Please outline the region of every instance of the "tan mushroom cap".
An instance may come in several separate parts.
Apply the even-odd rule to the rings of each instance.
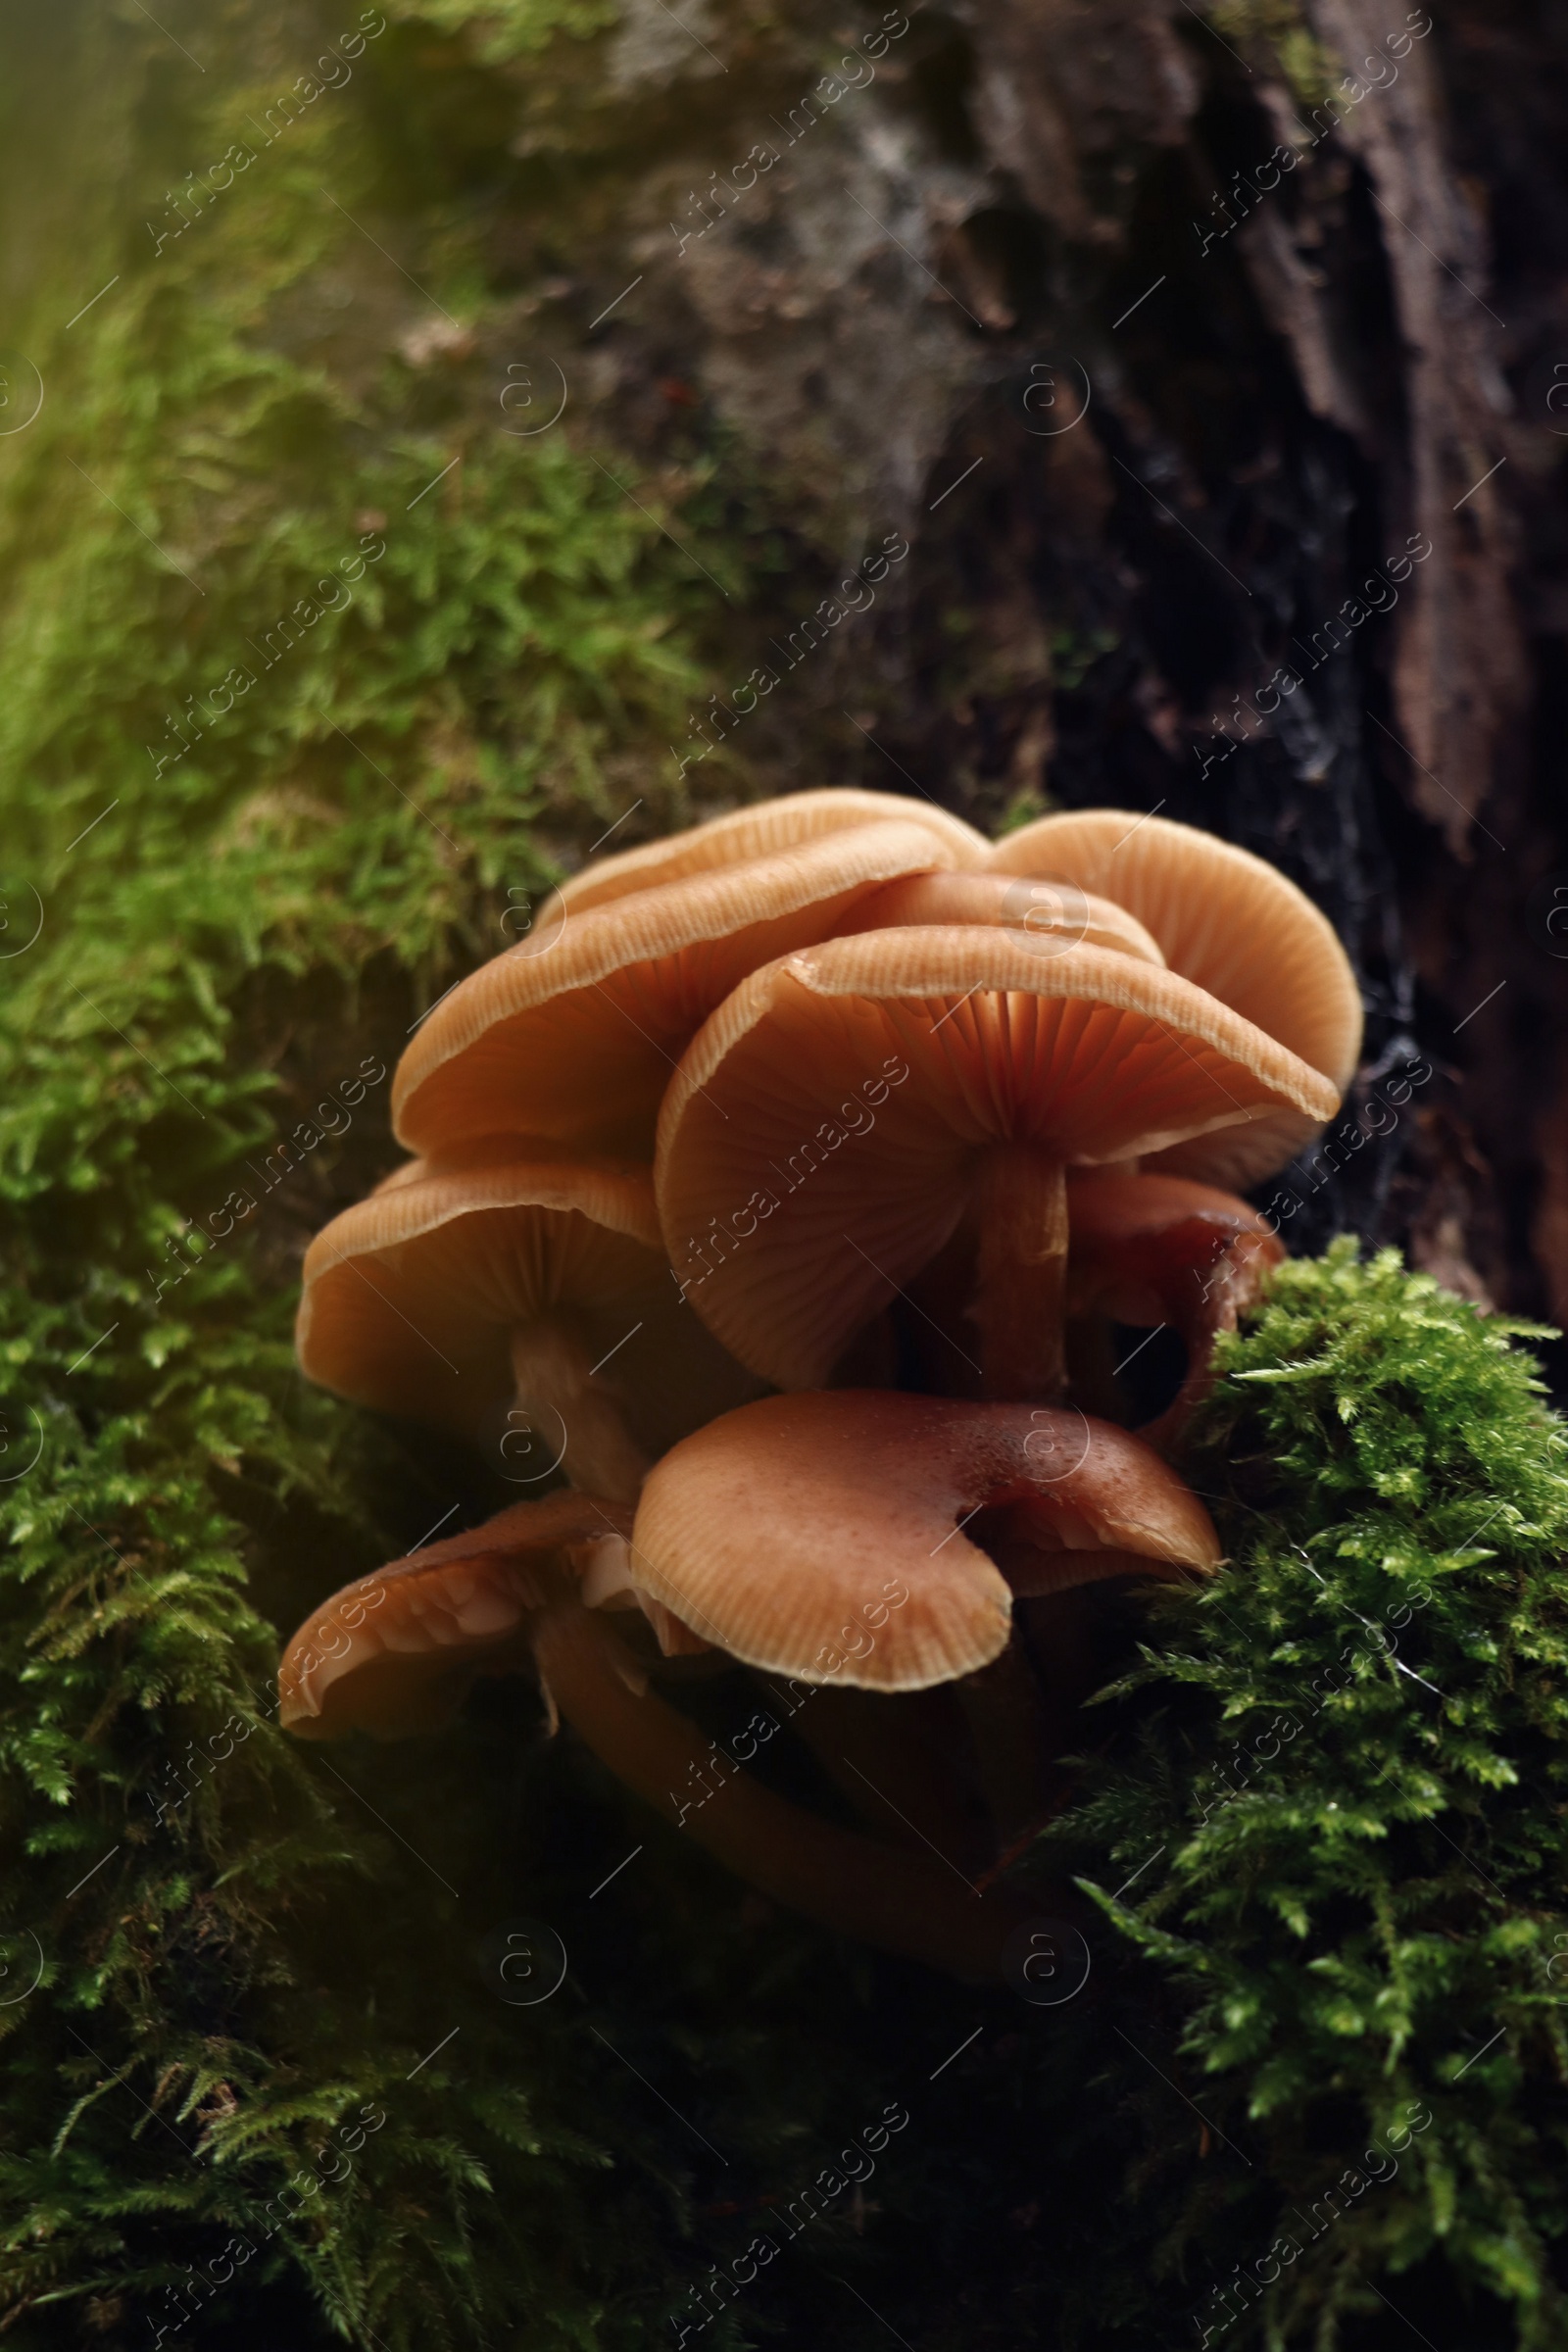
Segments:
[[[517,1505],[475,1529],[433,1544],[348,1585],[314,1611],[291,1640],[279,1668],[280,1723],[303,1739],[329,1740],[360,1729],[386,1740],[436,1727],[452,1718],[477,1674],[514,1672],[530,1662],[529,1619],[572,1591],[576,1573],[589,1570],[602,1545],[622,1549],[630,1516],[614,1503],[571,1492]]]
[[[641,1170],[541,1157],[452,1169],[415,1161],[333,1220],[315,1238],[306,1255],[295,1347],[307,1377],[360,1403],[469,1435],[496,1400],[512,1391],[509,1332],[556,1308],[572,1309],[607,1347],[623,1334],[632,1305],[655,1301],[670,1289],[649,1180]]]
[[[471,1148],[460,1165],[415,1161],[323,1229],[308,1250],[295,1342],[306,1376],[358,1402],[494,1445],[503,1475],[524,1484],[561,1463],[577,1482],[631,1493],[647,1459],[702,1421],[755,1393],[755,1386],[679,1301],[662,1246],[649,1176],[641,1169],[567,1160],[535,1143],[523,1158],[514,1138]],[[508,1416],[514,1397],[527,1414]]]
[[[676,1059],[709,1013],[759,964],[833,934],[864,892],[898,876],[950,865],[957,856],[922,824],[898,819],[853,827],[744,863],[641,890],[577,915],[480,968],[437,1004],[403,1055],[393,1083],[394,1123],[401,1142],[417,1151],[440,1152],[470,1136],[524,1132],[568,1141],[581,1150],[640,1152],[651,1146],[658,1105]]]
[[[877,1392],[819,1392],[754,1402],[699,1430],[657,1464],[644,1487],[631,1542],[637,1578],[674,1613],[696,1623],[732,1654],[760,1669],[878,1690],[914,1690],[972,1673],[999,1656],[1010,1638],[1012,1601],[1112,1577],[1208,1572],[1220,1562],[1218,1542],[1202,1504],[1140,1439],[1076,1412]]]
[[[1266,861],[1194,827],[1152,815],[1099,808],[1049,815],[1004,837],[991,852],[989,870],[1075,883],[1129,909],[1154,936],[1170,968],[1209,992],[1344,1089],[1357,1066],[1363,1012],[1353,973],[1332,926],[1301,891]],[[1290,1124],[1262,1121],[1251,1128],[1180,1145],[1161,1154],[1161,1165],[1174,1173],[1235,1185],[1253,1182],[1280,1165],[1304,1142]]]
[[[733,1353],[780,1387],[819,1386],[851,1337],[938,1252],[1007,1144],[1039,1163],[1109,1163],[1283,1109],[1306,1135],[1336,1106],[1329,1081],[1189,981],[1121,954],[1079,948],[1042,956],[1002,931],[938,928],[877,932],[835,941],[765,966],[737,989],[695,1039],[669,1088],[660,1125],[656,1185],[670,1259],[694,1305]]]
[[[979,925],[1011,931],[1036,953],[1056,953],[1071,945],[1112,950],[1162,967],[1166,960],[1153,937],[1137,918],[1111,901],[1087,894],[1072,883],[1060,884],[1029,878],[963,872],[940,872],[900,879],[870,891],[857,903],[838,936],[852,936],[875,929],[966,925]]]
[[[1077,1172],[1068,1180],[1070,1246],[1065,1309],[1073,1317],[1096,1315],[1134,1326],[1169,1327],[1179,1334],[1188,1351],[1188,1366],[1179,1394],[1166,1410],[1140,1431],[1146,1442],[1157,1446],[1175,1441],[1197,1404],[1212,1388],[1212,1348],[1218,1332],[1236,1330],[1239,1315],[1257,1300],[1286,1252],[1270,1223],[1245,1201],[1214,1188],[1163,1173],[1130,1174],[1106,1169]]]
[[[979,867],[985,863],[990,846],[982,834],[932,803],[854,788],[821,788],[784,796],[721,815],[670,837],[594,861],[564,882],[541,908],[534,929],[547,936],[561,906],[577,913],[644,889],[755,859],[864,824],[899,819],[924,826],[944,847],[943,864]]]

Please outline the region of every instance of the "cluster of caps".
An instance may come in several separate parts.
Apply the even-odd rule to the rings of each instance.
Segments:
[[[458,985],[421,1023],[395,1077],[394,1123],[416,1157],[318,1236],[307,1258],[297,1344],[305,1372],[347,1397],[457,1432],[484,1448],[520,1499],[496,1519],[358,1582],[302,1628],[283,1662],[284,1720],[303,1735],[420,1730],[448,1714],[476,1674],[535,1666],[553,1702],[631,1786],[684,1817],[710,1744],[651,1684],[712,1652],[816,1690],[823,1748],[858,1737],[845,1696],[961,1688],[972,1719],[1026,1612],[1072,1589],[1133,1574],[1207,1573],[1219,1556],[1208,1516],[1162,1457],[1202,1386],[1208,1349],[1280,1251],[1235,1190],[1291,1158],[1335,1110],[1360,1047],[1360,998],[1323,916],[1270,865],[1186,827],[1108,809],[1044,817],[994,844],[939,808],[838,789],[780,799],[590,866],[543,905],[527,939]],[[770,1892],[879,1940],[966,1966],[975,1955],[914,1852],[805,1816],[738,1770],[701,1798],[691,1831]],[[1113,1325],[1170,1325],[1187,1343],[1187,1380],[1158,1421],[1133,1435],[1111,1372]],[[899,1777],[884,1724],[877,1760]]]

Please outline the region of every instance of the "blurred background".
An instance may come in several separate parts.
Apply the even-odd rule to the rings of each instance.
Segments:
[[[456,1747],[326,1777],[270,1735],[160,1813],[172,1756],[266,1686],[277,1627],[479,1492],[473,1470],[302,1392],[288,1352],[298,1263],[309,1236],[393,1163],[385,1079],[418,1014],[463,972],[526,932],[538,895],[601,842],[622,849],[753,797],[831,782],[930,797],[991,832],[1053,808],[1106,804],[1201,824],[1280,864],[1337,923],[1367,994],[1366,1062],[1328,1144],[1281,1180],[1293,1248],[1356,1231],[1490,1309],[1568,1320],[1568,13],[1557,1],[1003,0],[881,11],[732,0],[387,0],[379,7],[4,0],[0,244],[0,1195],[4,1200],[4,1832],[16,1866],[7,1922],[12,2044],[4,2305],[19,2343],[355,2342],[644,2343],[719,2255],[713,2231],[810,2174],[863,2083],[869,2116],[957,2043],[980,2007],[713,1897],[691,1858],[662,1852],[657,1903],[630,1879],[590,1914],[585,1889],[635,1839],[610,1788],[478,1715]],[[1029,2124],[1004,2059],[944,2136],[933,2125],[896,2225],[897,2308],[858,2271],[769,2287],[707,2340],[875,2342],[1011,2343],[1068,2249],[1034,2261]],[[523,2054],[483,1982],[482,1939],[522,1908],[559,1921],[591,2002]],[[246,2201],[368,2104],[395,2119],[384,2173],[270,2241]],[[975,2234],[986,2216],[1021,2255],[988,2303]],[[225,2233],[255,2247],[245,2285],[214,2279]],[[410,2076],[461,2009],[466,2042]],[[792,2041],[770,2001],[830,2026]]]

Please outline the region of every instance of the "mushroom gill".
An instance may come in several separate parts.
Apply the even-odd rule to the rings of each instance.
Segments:
[[[1003,929],[940,927],[872,931],[776,960],[743,982],[698,1034],[670,1084],[660,1122],[655,1184],[671,1261],[698,1312],[737,1358],[781,1388],[819,1386],[853,1336],[935,1257],[967,1212],[980,1236],[972,1315],[986,1395],[1058,1402],[1063,1390],[1063,1292],[1068,1252],[1067,1168],[1127,1160],[1196,1135],[1266,1119],[1310,1133],[1339,1100],[1328,1080],[1191,982],[1124,953],[1075,947],[1042,957]]]

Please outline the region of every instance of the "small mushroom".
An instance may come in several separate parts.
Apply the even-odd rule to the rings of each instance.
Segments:
[[[541,906],[534,927],[541,936],[549,936],[565,908],[576,914],[640,890],[736,865],[869,823],[898,819],[924,826],[943,847],[939,863],[981,867],[991,849],[984,836],[949,812],[927,802],[854,788],[823,788],[791,794],[741,808],[661,840],[596,861],[563,883]]]
[[[712,1746],[695,1725],[649,1688],[648,1678],[599,1606],[585,1605],[595,1585],[618,1595],[624,1588],[625,1515],[611,1501],[571,1493],[522,1506],[351,1584],[316,1612],[290,1642],[280,1669],[281,1722],[299,1737],[326,1740],[360,1729],[386,1740],[431,1729],[448,1720],[476,1677],[536,1668],[550,1704],[626,1786],[762,1892],[834,1929],[969,1979],[996,1978],[1003,1944],[1022,1916],[1007,1895],[982,1896],[937,1859],[841,1829],[771,1791],[739,1767],[717,1769]]]
[[[716,1420],[678,1445],[651,1472],[640,1500],[629,1558],[640,1587],[731,1654],[766,1671],[871,1692],[911,1693],[953,1684],[962,1704],[994,1826],[1004,1843],[1043,1815],[1063,1785],[1055,1768],[1068,1716],[1096,1679],[1063,1597],[1113,1579],[1203,1575],[1219,1563],[1218,1544],[1204,1506],[1139,1438],[1079,1413],[881,1392],[817,1392],[764,1399]],[[1071,1641],[1073,1655],[1045,1658],[1043,1675],[1012,1636],[1018,1608],[1049,1652]],[[910,1807],[890,1754],[895,1797]]]
[[[558,1461],[574,1484],[615,1496],[633,1497],[648,1460],[677,1436],[735,1402],[750,1383],[678,1302],[662,1251],[649,1178],[641,1169],[568,1160],[545,1147],[502,1139],[447,1163],[413,1162],[323,1229],[307,1252],[297,1330],[298,1358],[310,1379],[367,1405],[499,1444],[506,1474],[544,1478]]]
[[[1286,1252],[1269,1223],[1248,1203],[1226,1193],[1172,1175],[1075,1170],[1068,1185],[1070,1235],[1066,1304],[1069,1325],[1093,1317],[1138,1326],[1166,1326],[1177,1332],[1187,1351],[1187,1370],[1179,1393],[1164,1412],[1139,1430],[1143,1440],[1157,1447],[1173,1442],[1212,1385],[1211,1349],[1218,1332],[1236,1330],[1240,1313],[1254,1303]]]
[[[1074,1411],[877,1392],[830,1391],[761,1398],[710,1422],[671,1449],[649,1473],[638,1506],[630,1557],[638,1585],[733,1656],[762,1670],[872,1690],[911,1692],[972,1674],[1000,1656],[1009,1641],[1013,1602],[1130,1574],[1172,1579],[1211,1571],[1221,1558],[1213,1527],[1200,1501],[1139,1437]]]
[[[1267,862],[1201,830],[1154,815],[1097,808],[1048,815],[1007,835],[991,849],[989,871],[1073,884],[1111,900],[1135,915],[1155,938],[1171,970],[1208,991],[1344,1091],[1356,1067],[1362,1029],[1361,999],[1352,969],[1330,924],[1303,893]],[[1246,1127],[1181,1141],[1160,1152],[1157,1164],[1166,1171],[1234,1186],[1252,1183],[1281,1165],[1311,1139],[1294,1112],[1283,1112]]]
[[[393,1087],[394,1123],[401,1142],[419,1152],[446,1151],[469,1137],[521,1133],[566,1141],[579,1151],[650,1152],[660,1100],[679,1055],[703,1021],[750,971],[781,954],[831,935],[865,892],[888,880],[951,863],[958,854],[922,823],[899,819],[852,827],[759,858],[643,889],[564,917],[480,968],[435,1005],[401,1059]]]
[[[1122,1161],[1189,1137],[1285,1111],[1308,1129],[1335,1108],[1334,1087],[1273,1040],[1178,975],[1121,953],[1074,947],[1044,956],[998,929],[935,927],[870,932],[779,959],[743,982],[693,1041],[669,1088],[660,1124],[655,1185],[672,1264],[696,1309],[737,1358],[781,1388],[820,1387],[849,1341],[940,1251],[967,1213],[979,1234],[973,1315],[986,1395],[1056,1402],[1061,1392],[1068,1165]]]
[[[632,1515],[614,1501],[575,1492],[516,1504],[479,1527],[436,1542],[350,1584],[314,1611],[288,1643],[279,1670],[280,1723],[300,1738],[326,1741],[358,1729],[387,1740],[437,1728],[453,1719],[476,1677],[519,1672],[532,1662],[532,1624],[548,1605],[574,1597],[579,1577],[591,1575],[604,1552],[623,1552]]]

